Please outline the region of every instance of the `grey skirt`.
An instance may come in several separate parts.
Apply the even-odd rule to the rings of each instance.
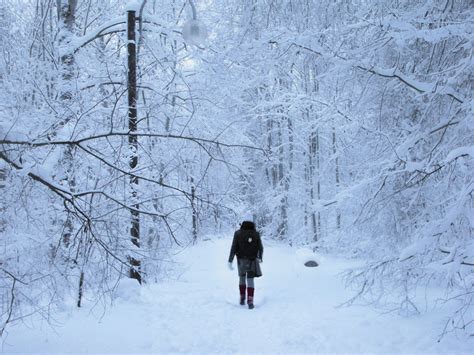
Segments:
[[[238,260],[238,272],[240,277],[246,276],[249,278],[260,277],[262,276],[262,272],[261,270],[259,261],[256,259],[251,259],[241,258],[239,259]]]

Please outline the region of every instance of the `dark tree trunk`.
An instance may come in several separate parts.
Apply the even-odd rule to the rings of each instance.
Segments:
[[[196,243],[197,239],[197,214],[195,202],[195,190],[194,179],[195,178],[191,177],[191,198],[192,218],[192,227],[193,239],[193,243]]]
[[[138,164],[138,148],[137,123],[137,83],[136,68],[137,64],[136,47],[136,36],[135,31],[136,17],[134,11],[128,11],[127,36],[128,41],[127,45],[128,61],[128,105],[129,133],[128,137],[130,150],[130,155],[129,166],[132,173],[136,168]],[[131,198],[132,202],[130,235],[132,243],[137,247],[140,247],[140,222],[138,196],[138,178],[135,176],[130,176],[130,182]],[[140,260],[130,256],[130,277],[141,283],[142,279],[140,270],[141,264]]]
[[[84,276],[84,272],[81,272],[80,277],[79,283],[78,298],[77,307],[79,307],[80,309],[81,306],[83,291]]]
[[[335,196],[338,193],[340,185],[340,175],[339,158],[337,154],[337,147],[336,132],[336,128],[337,127],[333,126],[333,133],[332,140],[333,150],[333,154],[335,158]],[[341,225],[341,215],[340,211],[338,207],[336,207],[336,225],[337,229],[340,229]]]

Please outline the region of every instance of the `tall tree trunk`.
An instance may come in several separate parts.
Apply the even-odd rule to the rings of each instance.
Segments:
[[[74,54],[69,53],[61,55],[61,74],[60,97],[62,103],[64,115],[59,124],[59,128],[64,126],[73,119],[73,115],[69,112],[72,105],[72,80],[74,76]],[[59,21],[62,25],[59,35],[59,45],[63,46],[72,38],[75,25],[75,13],[77,4],[77,0],[57,0]],[[70,145],[66,147],[61,160],[64,171],[64,182],[70,191],[74,192],[76,185],[74,169],[74,148]],[[67,216],[64,225],[62,240],[65,246],[68,247],[74,230],[73,222],[71,214],[67,211]],[[53,136],[57,133],[53,131]]]
[[[287,233],[288,229],[288,194],[289,186],[288,173],[285,169],[285,165],[286,159],[284,146],[283,141],[283,121],[278,122],[278,144],[279,160],[278,165],[276,168],[278,177],[278,181],[279,185],[284,185],[279,187],[281,191],[282,197],[280,201],[280,220],[278,230],[278,235],[280,239],[284,239]],[[282,110],[279,110],[282,114]]]
[[[193,243],[196,243],[197,239],[197,212],[195,202],[195,188],[194,179],[195,178],[191,177],[191,198],[192,218],[192,225]]]
[[[313,237],[313,241],[317,241],[319,238],[319,221],[318,214],[315,210],[315,201],[317,197],[319,201],[319,180],[317,180],[317,184],[315,187],[315,178],[317,169],[319,164],[317,155],[318,145],[318,135],[317,130],[312,129],[309,139],[309,152],[308,156],[309,174],[308,181],[310,185],[310,214],[312,231]]]
[[[321,172],[320,155],[321,157],[320,150],[320,138],[319,129],[317,129],[315,133],[315,144],[316,152],[315,150],[316,164],[316,187],[317,185],[316,194],[316,198],[318,202],[318,208],[316,217],[316,227],[319,240],[322,237],[321,232],[321,214],[320,209],[321,209],[320,205],[321,197]]]
[[[334,126],[333,125],[332,140],[333,155],[335,159],[335,186],[334,190],[336,196],[338,192],[340,185],[340,175],[339,158],[337,154],[337,148],[336,131],[336,127]],[[340,229],[341,225],[341,215],[340,211],[338,207],[336,207],[336,226],[338,230]]]
[[[3,162],[4,161],[0,162],[0,192],[4,193],[3,192],[6,186],[6,177],[7,169]],[[5,229],[7,224],[7,220],[3,217],[4,215],[4,211],[6,207],[2,200],[1,202],[0,200],[0,232],[3,232]]]
[[[58,11],[60,21],[64,27],[60,30],[59,39],[60,46],[64,44],[72,37],[75,24],[75,16],[77,1],[75,0],[57,0],[58,4]],[[61,91],[60,96],[63,101],[68,101],[72,99],[71,81],[74,75],[73,69],[74,59],[74,53],[68,53],[61,55],[62,71],[62,76],[63,82],[61,86]]]
[[[136,51],[136,36],[135,32],[136,22],[136,16],[135,11],[128,11],[127,16],[127,37],[128,41],[127,45],[128,63],[128,108],[129,130],[128,140],[130,151],[129,167],[132,174],[137,167],[138,163],[138,145],[137,126],[138,122],[137,117],[137,81],[136,68],[137,64]],[[140,221],[138,197],[138,178],[132,175],[130,178],[131,204],[131,220],[130,233],[131,241],[138,249],[140,246]],[[131,255],[129,262],[131,266],[129,276],[140,283],[142,282],[141,269],[141,261]]]
[[[75,118],[71,111],[71,107],[73,107],[73,96],[72,81],[74,77],[74,53],[68,53],[66,54],[61,54],[61,80],[59,97],[62,102],[62,106],[64,115],[58,124],[56,129],[60,129],[70,123]],[[64,47],[67,42],[71,39],[74,33],[77,2],[76,0],[57,0],[57,4],[59,21],[62,26],[59,31],[59,43],[60,47]],[[64,171],[64,182],[71,192],[75,192],[76,186],[75,161],[74,157],[76,152],[74,146],[68,145],[63,152],[61,161]],[[69,248],[74,231],[74,226],[73,217],[69,211],[67,211],[63,230],[62,239],[63,245],[67,248]],[[82,299],[84,276],[83,270],[81,271],[79,281],[78,299],[77,306],[80,307]],[[53,136],[57,133],[53,130],[52,134]]]

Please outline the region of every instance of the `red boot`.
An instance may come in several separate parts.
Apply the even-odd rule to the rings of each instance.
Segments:
[[[248,296],[247,304],[249,309],[253,309],[254,307],[253,301],[254,299],[254,290],[256,289],[248,287],[250,288],[247,288]]]
[[[239,285],[240,295],[240,305],[244,305],[245,303],[245,296],[246,286],[245,284],[243,285]]]

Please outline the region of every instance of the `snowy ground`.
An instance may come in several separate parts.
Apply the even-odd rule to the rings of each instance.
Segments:
[[[44,353],[61,352],[128,352],[249,353],[301,353],[342,352],[347,353],[368,352],[381,354],[394,353],[473,353],[474,341],[448,336],[439,344],[437,338],[441,331],[440,316],[436,311],[416,317],[404,318],[393,313],[383,314],[369,307],[356,306],[339,308],[335,307],[351,295],[344,289],[338,274],[351,264],[346,261],[323,257],[318,268],[306,268],[302,264],[309,252],[285,246],[265,244],[264,262],[262,266],[264,276],[256,281],[256,308],[251,310],[237,304],[238,297],[237,274],[227,269],[226,260],[231,242],[230,238],[207,241],[186,250],[178,256],[183,271],[178,280],[140,288],[136,297],[133,290],[123,287],[120,299],[103,315],[97,307],[92,310],[76,309],[71,313],[61,315],[63,324],[53,329],[46,324],[29,327],[25,324],[10,328],[7,337],[3,341],[3,353],[40,352]]]

